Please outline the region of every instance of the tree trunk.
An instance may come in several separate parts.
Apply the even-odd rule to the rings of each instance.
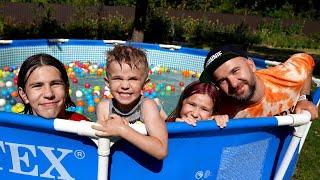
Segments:
[[[144,38],[144,32],[146,21],[147,12],[148,4],[148,0],[136,0],[135,16],[133,26],[132,41],[137,42],[143,42]]]

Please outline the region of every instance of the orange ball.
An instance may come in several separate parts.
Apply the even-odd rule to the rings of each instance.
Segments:
[[[84,101],[82,100],[78,100],[77,102],[77,106],[84,106]]]
[[[11,94],[12,97],[17,97],[18,96],[18,92],[17,91],[13,91]]]
[[[95,107],[93,106],[89,106],[87,110],[88,110],[89,113],[91,113],[95,112]]]
[[[96,104],[100,102],[100,98],[94,98],[94,101]]]

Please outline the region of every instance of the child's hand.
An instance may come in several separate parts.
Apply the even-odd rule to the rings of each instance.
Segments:
[[[217,126],[220,126],[218,127],[223,128],[227,126],[227,121],[228,123],[229,119],[228,115],[216,115],[211,117],[213,118],[211,119],[215,119]]]
[[[129,127],[129,124],[126,119],[114,114],[113,114],[109,116],[109,119],[101,121],[99,121],[100,126],[93,125],[92,128],[97,130],[100,131],[96,133],[96,135],[101,137],[114,136],[121,136],[121,134],[123,134],[125,130],[125,128]]]
[[[196,124],[197,120],[193,118],[189,117],[185,117],[183,118],[176,118],[176,122],[185,122],[190,125],[195,126],[196,126]]]

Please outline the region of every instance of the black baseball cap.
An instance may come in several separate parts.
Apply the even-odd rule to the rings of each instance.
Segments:
[[[245,51],[241,48],[237,46],[227,45],[225,45],[217,48],[209,52],[205,60],[204,65],[204,69],[199,79],[202,82],[213,82],[212,75],[213,72],[221,65],[229,60],[237,57],[241,57],[248,58],[247,53],[246,51]]]

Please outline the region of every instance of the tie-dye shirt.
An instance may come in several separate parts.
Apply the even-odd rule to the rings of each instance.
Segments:
[[[292,113],[299,97],[304,83],[312,71],[315,64],[313,59],[310,55],[303,53],[299,53],[292,56],[285,62],[277,66],[271,67],[265,69],[257,70],[256,75],[262,80],[265,85],[265,90],[264,97],[258,102],[249,106],[245,107],[236,107],[231,104],[224,106],[223,110],[226,110],[226,112],[219,112],[219,114],[223,113],[227,114],[231,117],[235,118],[256,117],[266,116],[283,115],[287,114]]]

